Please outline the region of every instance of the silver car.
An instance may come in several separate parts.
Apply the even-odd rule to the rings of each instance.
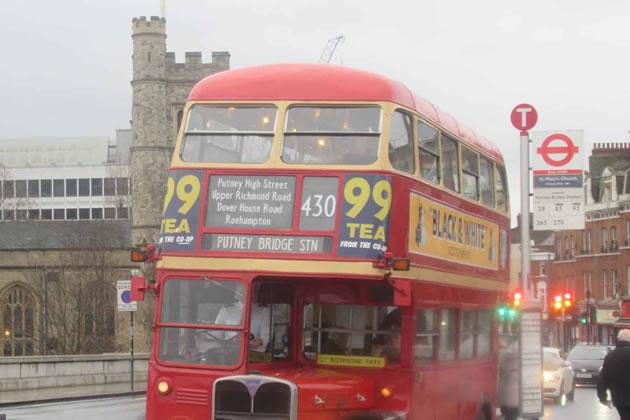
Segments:
[[[566,361],[561,357],[560,350],[556,348],[543,347],[543,385],[545,398],[552,398],[555,403],[564,406],[568,400],[573,401],[575,393],[575,388],[574,373],[570,362]]]

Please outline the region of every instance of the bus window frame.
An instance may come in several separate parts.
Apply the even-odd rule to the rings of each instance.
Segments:
[[[415,124],[416,142],[418,153],[418,157],[419,179],[425,180],[435,185],[443,185],[442,166],[442,146],[441,142],[442,130],[428,123],[424,120],[416,116]],[[421,146],[420,141],[418,125],[421,123],[435,130],[437,135],[437,153]],[[436,168],[437,182],[423,176],[422,171],[422,161],[421,156],[423,152],[428,154],[437,160],[436,163]]]
[[[440,150],[442,166],[442,184],[446,189],[460,197],[464,197],[462,192],[461,173],[461,163],[460,142],[456,136],[440,131]],[[452,178],[455,182],[454,189],[447,185],[446,178],[447,178],[445,168],[446,160],[444,156],[444,140],[454,143],[455,147],[454,151],[456,155],[454,160],[457,164],[457,168],[450,168],[454,169],[450,175],[456,175],[457,178]]]
[[[351,102],[312,103],[300,101],[290,102],[279,108],[282,112],[278,115],[283,118],[282,128],[279,135],[280,140],[278,143],[278,156],[272,158],[277,158],[285,167],[292,168],[303,166],[340,166],[344,168],[348,166],[355,167],[370,167],[379,163],[382,159],[381,152],[384,141],[385,115],[387,108],[380,102],[361,102],[357,103]],[[285,143],[287,135],[304,136],[312,136],[319,135],[326,136],[347,137],[358,136],[377,137],[378,141],[376,149],[376,157],[374,161],[366,164],[346,163],[292,163],[285,161],[283,157],[284,153]],[[295,108],[376,108],[380,111],[378,131],[373,133],[367,132],[319,131],[287,131],[290,111]]]
[[[506,215],[510,213],[509,192],[507,182],[507,174],[505,170],[505,165],[500,164],[499,162],[493,161],[494,165],[494,175],[495,203],[495,210],[499,213]],[[502,191],[504,203],[503,207],[500,207],[498,203],[499,198],[498,197],[499,188],[498,187],[497,178],[501,178],[502,186]],[[499,177],[496,177],[498,173]]]
[[[195,102],[188,105],[183,109],[185,119],[180,126],[181,136],[181,141],[178,141],[179,145],[174,152],[181,162],[193,165],[224,165],[228,164],[239,165],[264,165],[270,163],[273,159],[275,141],[279,125],[278,120],[284,116],[283,108],[280,104],[272,102],[240,102],[236,101],[234,102]],[[187,135],[244,136],[254,135],[262,138],[271,137],[271,144],[268,155],[265,161],[261,162],[224,162],[204,161],[198,160],[190,161],[184,159],[184,153]],[[224,130],[210,131],[189,131],[190,118],[195,107],[204,107],[227,108],[233,107],[236,108],[260,108],[269,107],[275,110],[274,124],[271,130],[267,131],[228,131]]]
[[[466,198],[476,202],[480,201],[480,156],[479,152],[468,146],[460,143],[461,169],[461,184],[462,190],[461,194]],[[465,154],[470,152],[471,156],[476,157],[476,167],[477,173],[474,173],[470,170],[465,168]],[[475,182],[475,189],[476,197],[472,197],[466,194],[466,176],[472,177]]]
[[[246,331],[245,324],[250,315],[249,306],[244,304],[242,320],[240,325],[217,325],[213,326],[201,324],[199,325],[180,323],[165,323],[161,321],[164,295],[164,286],[167,281],[173,279],[204,281],[203,274],[195,275],[188,273],[183,274],[171,273],[160,279],[160,292],[158,300],[159,308],[155,322],[155,332],[157,339],[153,347],[154,356],[157,363],[163,366],[185,368],[228,371],[232,371],[240,369],[246,361],[245,358],[245,349],[247,345],[244,339],[241,346],[239,362],[232,366],[204,365],[198,365],[182,363],[174,363],[161,360],[160,355],[160,344],[162,336],[161,328],[176,328],[203,329],[211,331],[232,331],[241,335]],[[248,282],[239,277],[229,276],[221,276],[220,280],[237,281],[242,283],[244,287],[244,302],[250,302],[250,288]]]
[[[252,308],[255,303],[255,298],[254,287],[260,287],[264,284],[272,284],[278,286],[286,285],[292,288],[292,298],[290,304],[291,306],[289,316],[290,323],[289,334],[289,355],[288,359],[278,360],[274,360],[273,355],[270,362],[257,362],[249,360],[249,347],[246,355],[246,361],[247,365],[260,366],[268,366],[272,365],[276,367],[281,367],[287,365],[293,365],[298,362],[298,354],[301,354],[298,348],[297,336],[296,331],[299,330],[298,323],[300,320],[298,319],[299,313],[297,310],[297,306],[299,303],[296,291],[297,287],[296,283],[288,280],[276,279],[258,279],[254,278],[250,284],[250,299],[247,307]],[[250,329],[251,325],[251,315],[253,311],[248,311],[246,326]],[[273,338],[273,333],[270,331],[270,343]]]
[[[440,328],[440,312],[441,308],[438,304],[434,306],[422,304],[412,308],[414,317],[414,338],[413,343],[414,347],[412,353],[413,362],[412,363],[414,367],[423,366],[433,366],[439,363]],[[418,362],[416,358],[415,345],[415,339],[419,337],[430,337],[434,339],[433,343],[433,352],[431,361]],[[434,311],[435,329],[433,333],[418,333],[418,312],[422,310],[429,310]]]
[[[496,201],[495,180],[494,182],[495,177],[494,160],[480,153],[479,165],[480,175],[479,173],[480,181],[480,203],[485,206],[495,209],[496,207]],[[492,194],[492,198],[491,203],[487,203],[483,198],[484,192],[483,188],[482,165],[482,160],[486,162],[488,166],[490,173],[490,180],[489,187]]]
[[[389,165],[390,165],[393,171],[397,171],[409,175],[416,175],[419,167],[417,148],[419,140],[418,141],[416,122],[416,115],[403,108],[395,108],[388,117],[387,132],[387,144]],[[411,132],[407,131],[408,139],[407,147],[411,146],[413,157],[412,161],[413,167],[411,172],[394,166],[392,159],[391,136],[392,122],[395,114],[400,114],[404,117],[409,118],[409,122],[410,124],[408,128]]]

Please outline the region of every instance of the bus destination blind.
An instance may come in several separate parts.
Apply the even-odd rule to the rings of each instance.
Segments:
[[[210,186],[206,214],[206,226],[213,228],[262,229],[278,230],[291,228],[293,217],[293,204],[295,197],[296,178],[291,176],[250,176],[216,175],[210,177]]]

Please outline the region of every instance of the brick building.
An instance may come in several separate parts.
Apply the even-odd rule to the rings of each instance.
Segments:
[[[586,177],[585,229],[581,231],[558,231],[554,237],[554,257],[552,270],[551,293],[573,290],[576,302],[574,326],[581,341],[589,340],[606,344],[613,343],[618,329],[630,322],[621,317],[621,307],[624,300],[629,299],[630,281],[630,143],[599,143],[594,146],[589,161],[589,170]],[[585,314],[591,314],[592,324],[581,325],[576,321]]]

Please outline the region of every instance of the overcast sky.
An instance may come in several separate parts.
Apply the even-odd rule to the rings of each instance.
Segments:
[[[347,38],[331,62],[375,72],[400,81],[460,121],[499,145],[507,162],[514,216],[520,211],[518,133],[511,125],[509,115],[515,105],[525,102],[536,106],[540,117],[535,130],[584,129],[587,156],[594,142],[629,141],[630,63],[630,2],[623,0],[535,0],[521,1],[499,0],[407,0],[354,0],[166,0],[167,47],[182,63],[185,51],[202,51],[205,61],[210,61],[212,51],[230,51],[232,68],[279,62],[317,62],[328,39],[342,34]],[[114,135],[115,128],[128,128],[131,108],[131,18],[160,14],[160,0],[0,0],[0,138]]]

